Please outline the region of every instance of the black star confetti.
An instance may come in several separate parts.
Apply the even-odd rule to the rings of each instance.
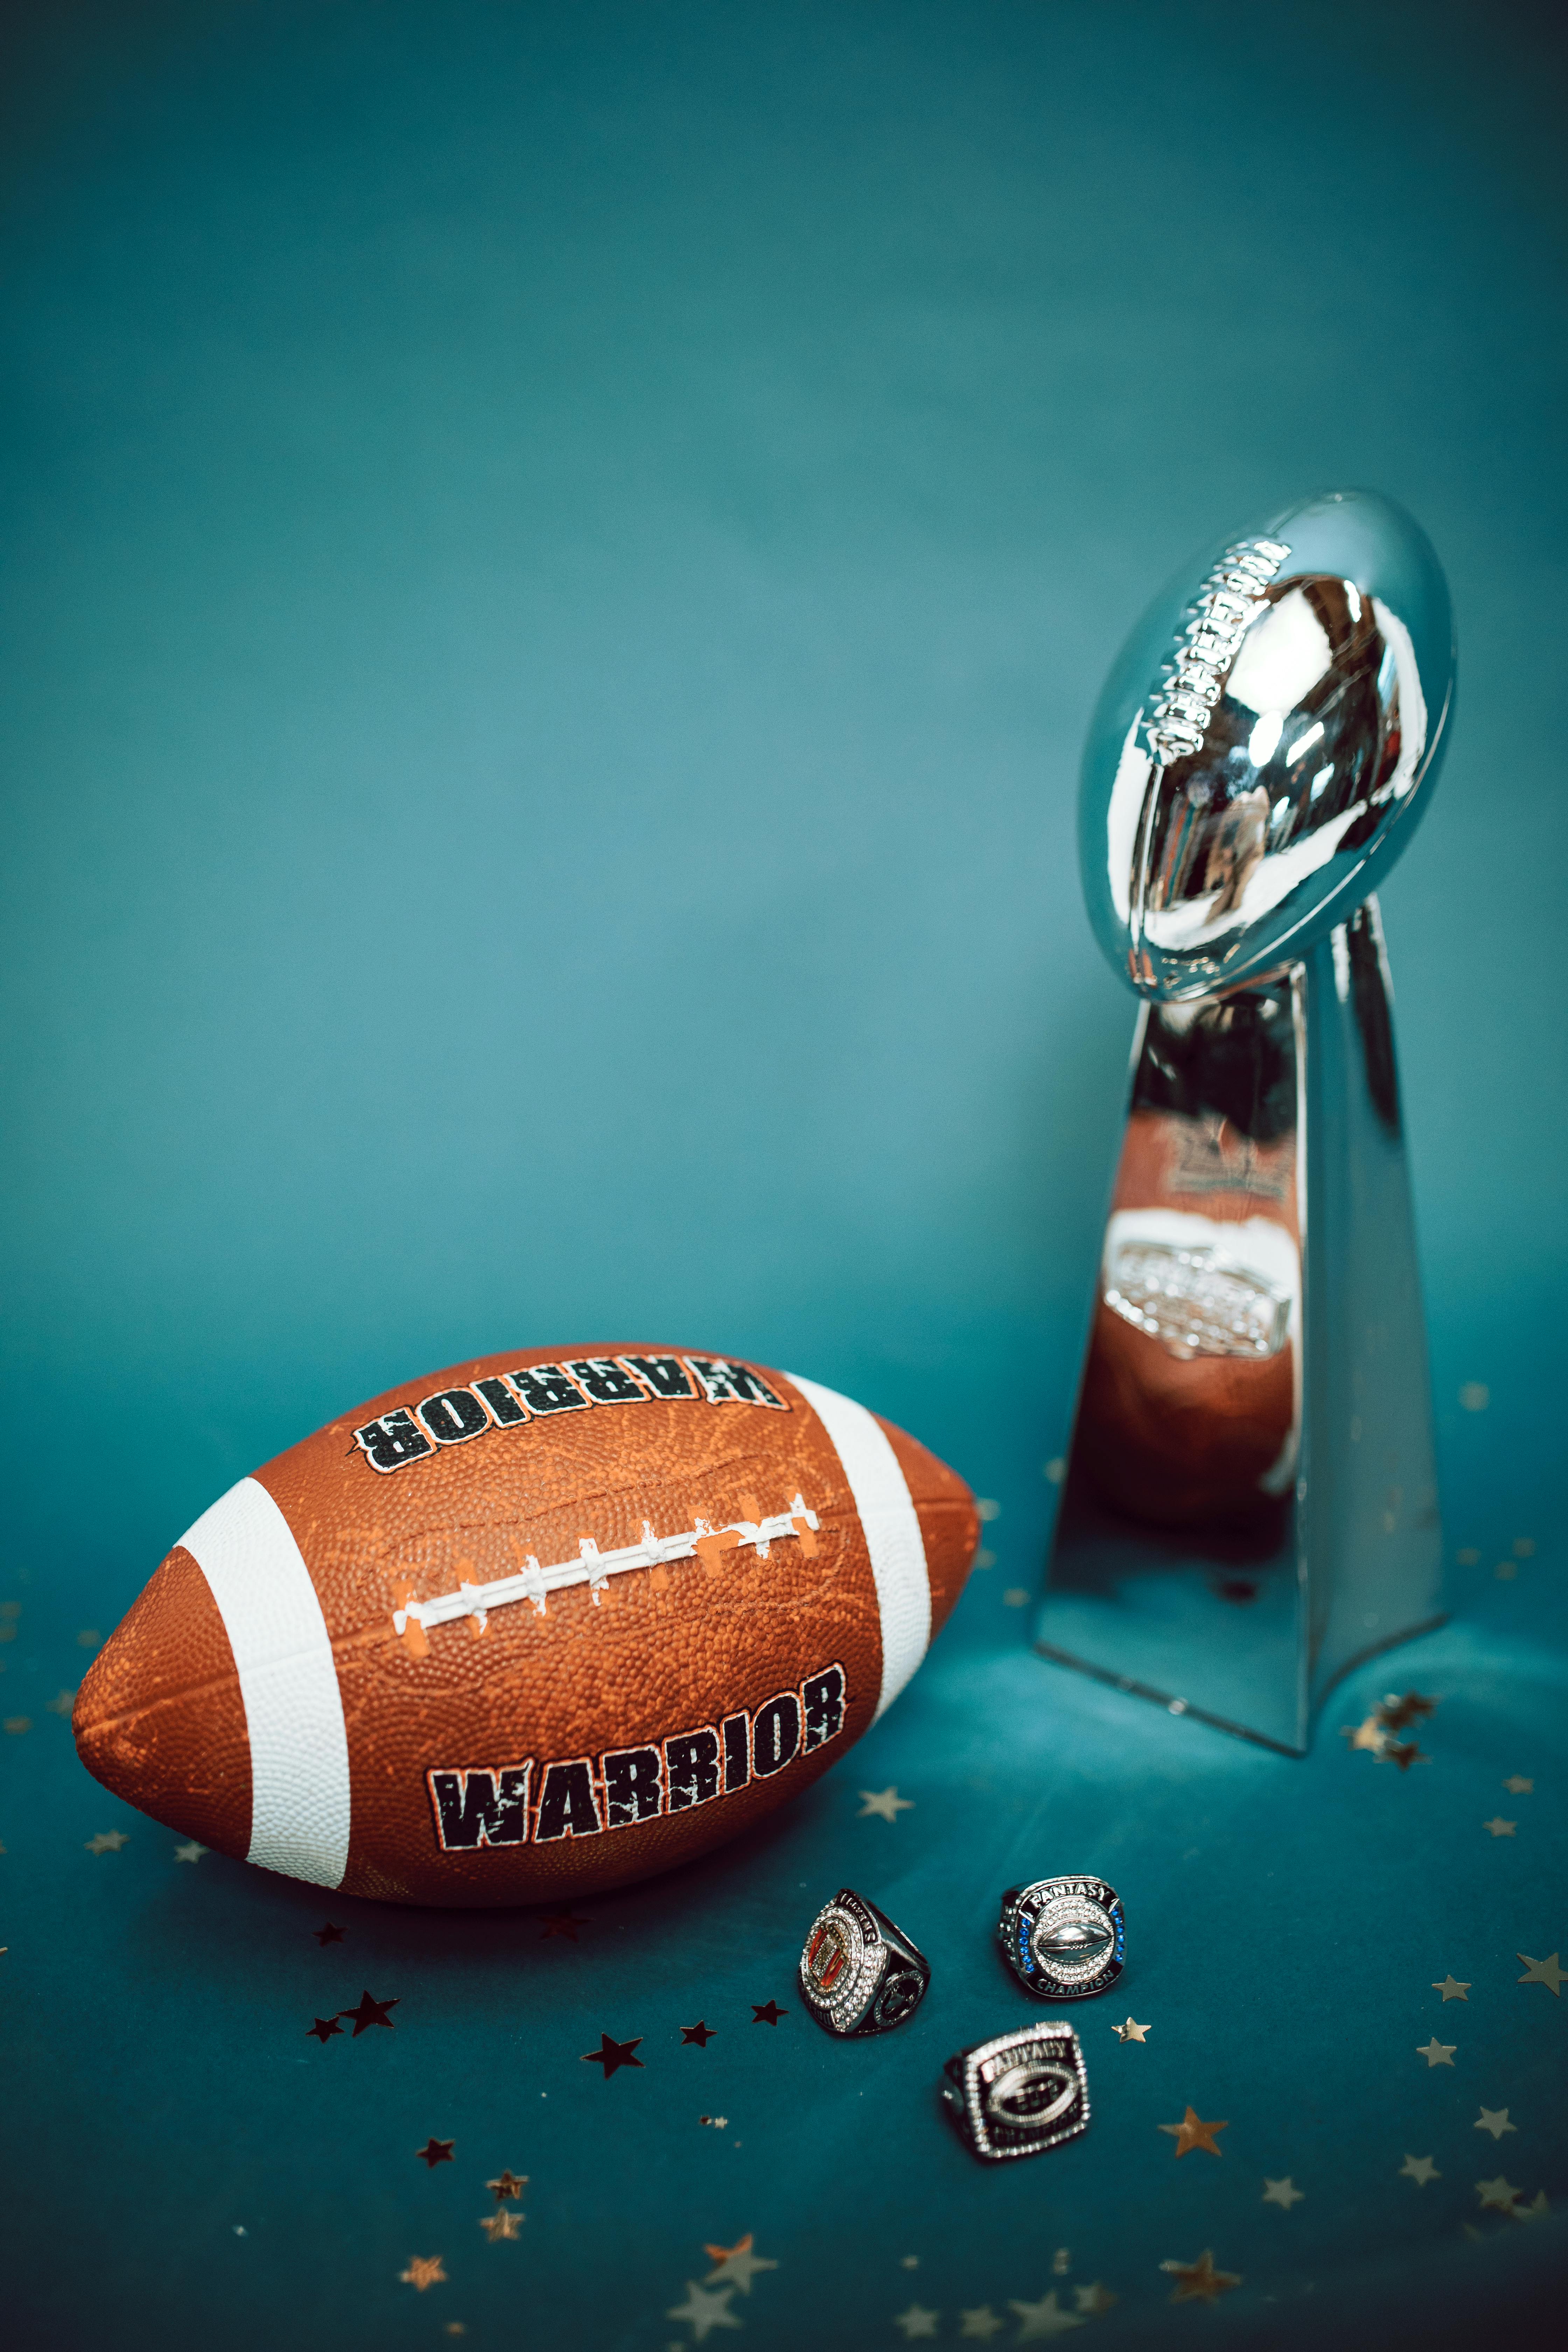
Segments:
[[[338,2015],[353,2019],[353,2039],[371,2026],[382,2026],[393,2030],[393,2021],[385,2012],[392,2007],[399,2005],[397,1999],[376,2000],[367,1990],[363,1993],[360,2004],[354,2008],[346,2009]]]
[[[766,2023],[775,2027],[782,2016],[788,2013],[786,2008],[781,2008],[774,2000],[771,2000],[763,2005],[752,2005],[753,2021]]]
[[[306,2029],[307,2032],[323,2043],[333,2035],[342,2033],[342,2029],[336,2018],[325,2019],[317,2017],[310,2028]]]
[[[626,2042],[618,2042],[602,2032],[601,2047],[598,2051],[582,2054],[582,2063],[599,2063],[604,2068],[604,2078],[607,2081],[620,2066],[641,2067],[644,2063],[635,2057],[634,2053],[643,2037],[636,2037]]]
[[[439,2163],[454,2161],[455,2140],[439,2141],[433,2137],[428,2138],[426,2146],[414,2153],[432,2169]]]
[[[1402,1730],[1433,1715],[1438,1703],[1436,1697],[1427,1697],[1411,1690],[1402,1696],[1393,1693],[1386,1695],[1376,1711],[1383,1724],[1391,1731]]]
[[[329,1921],[319,1929],[311,1931],[320,1946],[324,1947],[331,1943],[343,1939],[345,1931]]]
[[[543,1940],[554,1937],[563,1937],[575,1943],[578,1929],[590,1924],[587,1919],[574,1916],[568,1910],[562,1912],[542,1915],[543,1922],[540,1939]]]
[[[680,2029],[683,2044],[694,2044],[704,2049],[716,2030],[708,2028],[703,2021],[700,2021],[693,2027]]]
[[[1403,1774],[1415,1762],[1432,1760],[1413,1738],[1402,1743],[1394,1735],[1432,1716],[1439,1701],[1413,1691],[1401,1695],[1389,1692],[1358,1727],[1342,1726],[1341,1735],[1350,1740],[1352,1749],[1369,1751],[1376,1761],[1393,1761]]]

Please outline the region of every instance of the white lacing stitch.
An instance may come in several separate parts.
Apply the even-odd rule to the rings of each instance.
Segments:
[[[1148,731],[1151,747],[1162,764],[1194,755],[1202,749],[1210,716],[1247,626],[1264,604],[1263,591],[1273,582],[1291,550],[1284,542],[1247,539],[1228,548],[1203,583],[1194,603],[1194,614],[1174,652],[1172,674],[1152,710]]]
[[[539,1615],[546,1613],[546,1594],[586,1582],[595,1607],[613,1576],[698,1556],[711,1574],[723,1553],[750,1546],[765,1560],[773,1542],[791,1537],[799,1540],[807,1556],[815,1554],[820,1520],[797,1491],[787,1511],[772,1517],[754,1517],[716,1528],[699,1517],[692,1530],[660,1538],[645,1519],[641,1542],[603,1552],[592,1537],[580,1538],[575,1559],[543,1566],[530,1553],[519,1572],[480,1584],[465,1580],[456,1591],[419,1601],[405,1579],[395,1587],[392,1620],[396,1634],[416,1656],[425,1654],[428,1628],[467,1617],[476,1636],[487,1631],[489,1611],[521,1600],[531,1601]]]

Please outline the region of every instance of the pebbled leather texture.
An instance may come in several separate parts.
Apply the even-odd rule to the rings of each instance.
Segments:
[[[251,1768],[246,1717],[227,1634],[205,1579],[191,1555],[177,1546],[159,1568],[124,1622],[95,1659],[80,1686],[73,1713],[73,1731],[82,1761],[100,1782],[152,1816],[217,1852],[245,1859],[251,1833]]]
[[[544,1362],[694,1352],[636,1342],[493,1355],[408,1382],[323,1428],[255,1473],[287,1517],[321,1601],[342,1692],[351,1769],[352,1825],[344,1891],[403,1902],[480,1906],[569,1896],[668,1869],[749,1827],[832,1765],[871,1721],[879,1688],[882,1642],[869,1556],[838,1455],[814,1411],[783,1374],[763,1375],[789,1410],[700,1397],[598,1405],[494,1428],[382,1475],[355,1443],[354,1429],[444,1390]],[[244,1855],[248,1836],[248,1772],[242,1816],[234,1746],[238,1692],[231,1661],[215,1672],[214,1638],[224,1631],[197,1570],[176,1549],[99,1658],[78,1702],[78,1742],[89,1768],[133,1803],[225,1852]],[[426,1773],[496,1771],[532,1759],[535,1805],[544,1764],[651,1743],[756,1708],[834,1664],[847,1678],[842,1732],[765,1778],[684,1811],[555,1841],[442,1850]],[[616,1575],[595,1602],[584,1584],[550,1594],[542,1616],[526,1599],[493,1609],[480,1636],[467,1617],[400,1640],[392,1622],[395,1594],[423,1600],[518,1572],[531,1553],[545,1563],[574,1559],[584,1537],[605,1551],[640,1540],[645,1520],[661,1536],[787,1511],[797,1491],[820,1521],[813,1555],[798,1538],[775,1540],[766,1560],[750,1548]],[[962,1591],[979,1536],[975,1504],[963,1482],[913,1439],[884,1423],[919,1516],[930,1574],[933,1636]]]

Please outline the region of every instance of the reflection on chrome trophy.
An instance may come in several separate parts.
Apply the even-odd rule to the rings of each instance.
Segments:
[[[1454,690],[1453,630],[1446,583],[1429,542],[1407,514],[1375,494],[1351,490],[1305,500],[1197,562],[1143,617],[1113,669],[1091,727],[1079,808],[1083,883],[1100,944],[1141,996],[1127,1124],[1099,1267],[1093,1318],[1036,1645],[1047,1656],[1289,1751],[1305,1751],[1317,1703],[1349,1665],[1438,1621],[1441,1559],[1426,1344],[1394,1044],[1391,989],[1374,886],[1407,842],[1434,785]]]

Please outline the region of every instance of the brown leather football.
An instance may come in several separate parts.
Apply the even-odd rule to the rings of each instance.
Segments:
[[[298,1444],[223,1495],[171,1551],[82,1683],[73,1723],[81,1759],[101,1782],[161,1822],[215,1850],[347,1893],[412,1903],[481,1906],[583,1894],[668,1869],[741,1832],[823,1772],[885,1709],[912,1675],[962,1590],[978,1537],[977,1509],[965,1484],[915,1441],[844,1397],[811,1382],[717,1356],[647,1345],[495,1355],[395,1389]]]

